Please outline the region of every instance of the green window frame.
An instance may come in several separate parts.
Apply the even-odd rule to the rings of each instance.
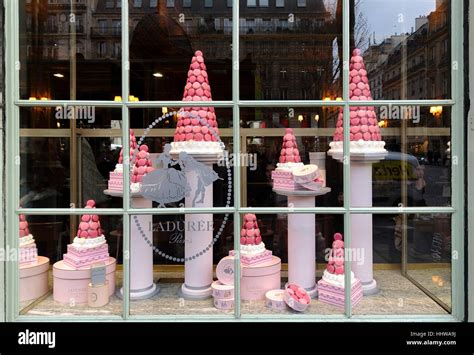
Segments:
[[[83,319],[93,321],[116,320],[152,320],[156,321],[195,320],[229,320],[233,319],[279,321],[326,320],[371,321],[436,321],[463,320],[465,303],[464,280],[464,234],[459,232],[464,230],[464,122],[463,91],[464,87],[463,54],[463,4],[459,1],[451,1],[452,98],[445,100],[396,100],[370,101],[372,107],[392,104],[409,105],[450,106],[452,110],[452,156],[458,160],[452,166],[452,190],[453,202],[451,207],[384,207],[356,208],[350,207],[350,158],[343,165],[344,207],[284,208],[248,208],[242,206],[240,190],[241,178],[240,166],[233,166],[234,177],[233,182],[234,206],[217,208],[169,208],[164,211],[160,209],[135,209],[130,206],[130,192],[125,188],[122,208],[111,208],[97,209],[96,213],[102,215],[123,215],[124,255],[128,255],[130,248],[130,216],[139,214],[208,213],[232,213],[234,220],[234,235],[240,235],[241,213],[319,213],[342,214],[344,218],[344,231],[346,247],[351,248],[350,226],[351,214],[380,214],[447,213],[452,215],[452,249],[457,252],[457,258],[452,258],[452,315],[420,316],[370,315],[353,317],[350,301],[350,288],[346,288],[345,314],[336,316],[285,316],[241,315],[240,292],[240,268],[236,267],[235,282],[236,283],[234,316],[160,315],[130,316],[130,260],[125,257],[123,266],[124,280],[124,292],[122,316],[91,317],[87,316],[61,317],[47,317],[19,315],[19,273],[16,261],[6,261],[6,312],[5,317],[7,321],[71,321]],[[125,156],[129,155],[129,108],[170,107],[184,107],[187,103],[180,101],[150,101],[132,102],[60,100],[33,102],[19,99],[19,4],[15,1],[7,1],[6,6],[6,143],[6,202],[7,244],[14,248],[18,248],[18,238],[14,238],[18,229],[18,214],[37,215],[59,214],[64,215],[78,215],[88,212],[84,208],[19,209],[19,182],[20,171],[18,162],[20,133],[19,122],[20,108],[33,106],[52,107],[65,104],[120,108],[122,112],[122,138]],[[343,0],[343,94],[342,101],[309,100],[305,101],[241,100],[239,94],[239,1],[233,1],[232,65],[232,101],[214,101],[212,106],[233,108],[233,154],[240,153],[240,109],[247,107],[314,107],[331,106],[344,107],[344,151],[349,152],[349,107],[360,105],[360,101],[349,102],[350,16],[350,0]],[[122,26],[121,33],[122,62],[121,66],[122,82],[121,94],[123,98],[129,98],[129,26]],[[121,13],[123,24],[129,24],[129,6],[122,6]],[[124,164],[124,187],[129,185],[129,166]],[[194,102],[194,106],[208,106],[209,102]],[[234,238],[234,249],[239,249],[239,238]],[[349,279],[350,268],[346,268],[346,279]]]

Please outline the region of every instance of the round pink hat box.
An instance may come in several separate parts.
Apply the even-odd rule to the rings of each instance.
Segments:
[[[230,310],[234,308],[234,299],[226,299],[214,298],[214,302],[213,300],[214,305],[217,309],[226,310]]]
[[[53,299],[58,302],[65,303],[85,304],[88,300],[88,286],[91,281],[91,269],[83,269],[77,270],[66,264],[61,260],[55,263],[53,267],[53,276],[54,280],[53,287]],[[116,261],[114,257],[109,257],[109,260],[105,263],[106,271],[106,279],[108,282],[109,288],[108,292],[111,297],[115,291],[115,279]]]
[[[228,285],[234,285],[235,265],[235,260],[234,256],[226,256],[220,260],[216,267],[216,275],[221,284]]]
[[[267,291],[280,288],[281,284],[281,259],[273,255],[272,258],[265,262],[254,265],[242,266],[241,277],[241,300],[264,300]]]
[[[285,291],[281,289],[277,289],[273,290],[267,291],[265,295],[266,299],[266,307],[267,307],[274,310],[284,310],[287,308],[286,304],[284,300],[284,293]]]
[[[39,256],[36,263],[27,265],[20,266],[19,274],[20,278],[19,289],[19,298],[21,302],[35,299],[45,295],[48,291],[48,282],[49,260],[47,257]]]
[[[232,285],[227,285],[223,284],[219,281],[214,281],[211,285],[212,292],[212,296],[215,298],[224,299],[234,299],[234,286]]]

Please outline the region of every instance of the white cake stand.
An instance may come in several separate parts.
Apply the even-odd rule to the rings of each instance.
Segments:
[[[376,281],[373,277],[373,237],[372,214],[355,214],[351,216],[351,249],[357,252],[360,258],[354,258],[351,262],[351,269],[355,275],[361,282],[364,295],[371,295],[379,292]],[[367,153],[351,153],[350,179],[351,189],[351,207],[372,207],[372,164],[384,159],[389,152],[385,152]],[[343,162],[343,153],[340,151],[333,152],[329,151],[328,154],[338,161]]]
[[[130,221],[131,234],[130,241],[130,300],[138,300],[151,298],[159,292],[159,288],[153,279],[153,250],[140,233],[144,233],[149,241],[153,241],[153,236],[152,219],[152,215],[139,215],[137,217],[139,226],[135,221]],[[131,204],[132,208],[152,208],[152,201],[144,198],[138,193],[134,193],[130,192]],[[115,197],[123,197],[123,192],[105,190],[104,194]],[[123,287],[117,292],[117,296],[123,298]],[[140,226],[141,230],[137,230]]]
[[[311,298],[317,297],[316,270],[316,252],[315,229],[315,215],[311,214],[288,214],[288,282],[296,284],[306,289]],[[317,191],[309,190],[301,190],[297,191],[291,190],[273,189],[278,195],[288,196],[288,207],[298,208],[315,206],[315,197],[327,194],[331,189],[327,187],[323,187]]]

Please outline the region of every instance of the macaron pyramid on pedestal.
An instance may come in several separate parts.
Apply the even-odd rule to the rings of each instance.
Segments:
[[[109,257],[108,246],[100,224],[100,218],[91,211],[91,214],[86,214],[81,216],[81,221],[79,224],[77,234],[72,244],[67,245],[67,253],[62,256],[65,264],[77,269],[86,268],[90,268],[91,265],[108,261]],[[95,208],[95,202],[90,199],[85,207],[91,210]]]
[[[178,119],[170,154],[175,155],[183,151],[189,154],[196,155],[202,155],[223,154],[224,145],[219,140],[219,131],[214,107],[207,107],[189,106],[184,108],[177,113]],[[193,101],[212,101],[212,97],[206,65],[204,62],[203,53],[199,50],[194,53],[187,75],[187,81],[184,90],[183,97],[183,101],[190,102],[191,106]]]
[[[345,265],[344,261],[345,257],[344,248],[344,242],[343,242],[341,233],[335,233],[334,239],[329,257],[327,266],[323,273],[322,279],[318,281],[318,297],[321,302],[334,305],[340,308],[345,308]],[[353,307],[357,305],[362,298],[362,286],[359,279],[355,278],[354,273],[351,271],[351,294],[351,302]]]
[[[388,153],[384,148],[385,144],[381,136],[375,111],[373,106],[351,106],[349,114],[350,118],[350,157],[351,161],[350,168],[350,182],[352,187],[350,199],[352,207],[372,207],[372,164],[385,158]],[[351,248],[362,251],[364,256],[363,260],[352,260],[351,270],[361,282],[364,295],[378,293],[377,283],[373,278],[373,261],[372,214],[358,214],[351,217]],[[354,49],[350,65],[350,99],[354,101],[370,101],[372,98],[364,62],[359,49]],[[342,163],[344,159],[343,148],[343,114],[341,110],[338,120],[333,142],[331,142],[328,154]]]
[[[295,137],[291,128],[286,128],[284,136],[279,161],[276,169],[272,172],[273,190],[277,194],[288,197],[288,206],[295,208],[315,206],[315,197],[328,193],[332,190],[324,185],[324,181],[320,178],[318,166],[312,164],[304,165],[301,160]],[[311,298],[317,296],[316,276],[315,272],[316,264],[315,220],[314,215],[306,214],[293,214],[288,214],[288,282],[304,288]]]
[[[352,160],[360,159],[363,160],[378,160],[382,159],[386,156],[385,143],[382,139],[374,106],[351,106],[349,115],[350,119],[350,152]],[[350,73],[349,96],[351,101],[369,101],[373,100],[370,89],[367,73],[360,49],[354,49],[350,64]],[[343,137],[344,133],[343,124],[343,111],[341,108],[336,125],[336,129],[328,152],[334,159],[343,160]]]
[[[270,260],[272,257],[272,251],[266,249],[262,239],[260,229],[259,229],[255,214],[246,214],[243,219],[244,219],[240,237],[240,256],[241,264],[245,266],[258,264]],[[235,253],[232,249],[229,254],[234,257]]]

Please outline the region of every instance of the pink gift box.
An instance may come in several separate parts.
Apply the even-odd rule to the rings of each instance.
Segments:
[[[49,260],[48,258],[42,256],[38,256],[37,263],[31,264],[21,265],[19,270],[20,280],[19,289],[20,297],[19,295],[20,301],[26,301],[35,299],[45,295],[48,291],[48,282]]]
[[[78,304],[83,304],[88,302],[88,286],[91,281],[91,269],[75,269],[67,265],[62,260],[55,263],[53,267],[53,276],[54,280],[53,289],[53,296],[54,300],[61,303]],[[116,261],[114,257],[109,257],[108,261],[105,263],[106,269],[106,280],[108,281],[109,289],[109,296],[112,296],[115,291],[115,279]]]
[[[265,300],[265,293],[270,290],[279,289],[281,285],[281,259],[273,255],[270,260],[266,262],[254,265],[242,266],[241,277],[241,300]]]

